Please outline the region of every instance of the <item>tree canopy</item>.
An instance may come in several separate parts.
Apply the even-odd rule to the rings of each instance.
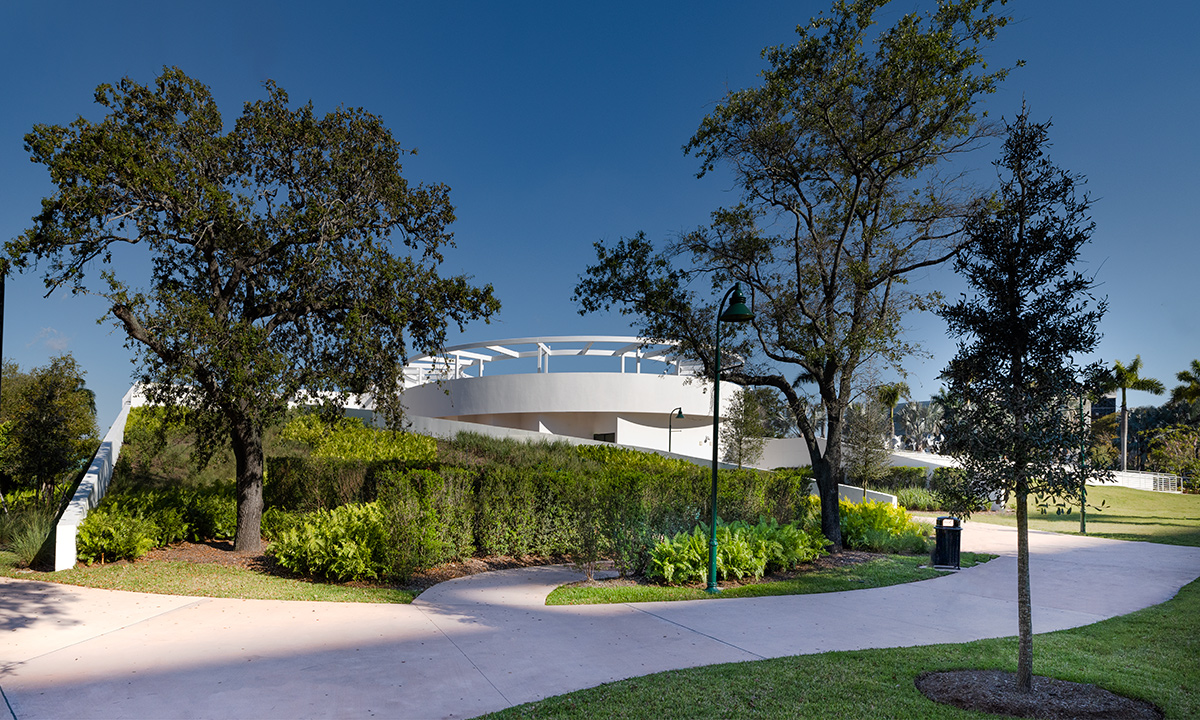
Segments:
[[[1128,439],[1129,411],[1126,400],[1127,389],[1149,392],[1159,396],[1166,390],[1160,380],[1141,376],[1142,363],[1140,355],[1136,355],[1133,361],[1127,365],[1118,360],[1114,361],[1112,368],[1104,377],[1101,390],[1105,392],[1120,391],[1121,396],[1120,415],[1120,470],[1127,471],[1128,459]]]
[[[448,227],[455,217],[446,185],[409,183],[401,174],[402,149],[380,118],[358,108],[340,107],[320,117],[310,103],[292,108],[285,91],[268,80],[265,99],[246,103],[240,116],[228,128],[208,88],[176,68],[166,68],[150,87],[128,79],[98,87],[94,98],[107,114],[97,123],[81,117],[68,125],[37,125],[24,139],[32,160],[46,166],[57,191],[45,199],[31,229],[7,246],[15,267],[22,270],[44,264],[47,289],[66,287],[102,297],[139,361],[136,376],[153,402],[190,409],[186,416],[206,438],[229,438],[237,461],[238,525],[235,548],[254,552],[261,544],[262,430],[296,400],[339,406],[348,395],[368,393],[393,427],[400,423],[400,370],[411,350],[427,354],[443,346],[448,325],[491,316],[499,307],[490,287],[473,287],[464,276],[442,277],[437,268],[453,239]],[[148,277],[126,251],[116,263],[113,254],[126,244],[138,247],[150,261]],[[98,281],[91,267],[98,261],[105,268]]]
[[[841,548],[837,486],[842,469],[841,447],[845,410],[860,388],[859,371],[872,364],[895,364],[914,348],[902,336],[901,317],[909,310],[932,307],[937,295],[910,292],[905,277],[951,258],[962,242],[961,225],[977,202],[976,194],[943,172],[945,161],[972,148],[990,130],[975,106],[981,96],[993,91],[1007,70],[988,71],[981,49],[1006,22],[989,0],[944,0],[931,14],[905,14],[890,28],[874,29],[874,16],[884,0],[837,1],[830,12],[797,29],[797,42],[763,51],[768,64],[759,85],[727,94],[684,147],[700,160],[700,176],[728,165],[741,191],[741,203],[714,211],[710,224],[659,250],[641,233],[609,247],[597,243],[597,260],[577,285],[575,296],[584,313],[612,308],[638,316],[638,332],[650,340],[675,342],[714,379],[713,298],[736,281],[749,292],[756,320],[732,332],[731,350],[748,361],[722,378],[741,385],[770,388],[784,398],[807,444],[821,496],[823,533]],[[819,440],[812,407],[822,407],[828,441]]]
[[[1092,351],[1099,341],[1098,325],[1107,304],[1092,297],[1093,280],[1074,270],[1082,246],[1089,241],[1093,226],[1088,215],[1089,199],[1075,192],[1082,179],[1059,170],[1047,159],[1048,125],[1030,122],[1024,110],[1009,127],[998,166],[1003,179],[997,209],[978,212],[967,225],[971,240],[954,265],[974,293],[941,310],[952,336],[960,338],[958,350],[945,372],[950,400],[944,421],[947,444],[966,472],[962,485],[948,490],[948,509],[967,517],[982,496],[1015,495],[1018,537],[1018,597],[1019,619],[1018,687],[1028,691],[1031,682],[1032,642],[1027,503],[1028,496],[1079,498],[1088,475],[1104,478],[1108,471],[1083,467],[1079,461],[1083,426],[1081,398],[1098,385],[1103,369],[1097,364],[1083,368],[1075,358]]]
[[[69,354],[52,358],[48,365],[22,373],[14,363],[4,363],[5,394],[0,415],[0,470],[15,486],[37,489],[46,507],[54,507],[61,498],[59,490],[73,478],[95,452],[98,440],[95,418],[94,393],[85,386],[83,370]],[[0,486],[0,492],[8,489]]]

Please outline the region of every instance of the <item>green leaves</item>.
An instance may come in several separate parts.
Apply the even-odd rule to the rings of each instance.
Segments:
[[[945,430],[947,445],[967,470],[964,481],[943,489],[949,507],[969,515],[979,498],[997,491],[1017,493],[1020,503],[1026,493],[1060,496],[1079,494],[1083,476],[1104,477],[1108,471],[1078,464],[1078,449],[1083,439],[1078,398],[1092,391],[1088,384],[1098,367],[1078,367],[1076,358],[1093,351],[1100,337],[1098,326],[1107,304],[1092,297],[1094,281],[1073,269],[1082,248],[1089,240],[1093,225],[1088,216],[1089,198],[1075,192],[1081,180],[1054,167],[1045,155],[1049,124],[1031,122],[1024,110],[1009,127],[1001,160],[996,163],[1003,175],[999,210],[980,210],[967,225],[973,241],[954,263],[975,293],[941,310],[952,335],[964,339],[945,373],[951,398]]]
[[[52,506],[57,499],[56,490],[82,468],[95,452],[99,441],[95,424],[94,394],[85,385],[81,368],[69,354],[52,359],[47,366],[36,368],[24,375],[12,364],[6,364],[4,384],[15,381],[15,392],[5,397],[4,415],[9,419],[0,438],[0,463],[21,485],[38,489],[46,506]]]
[[[374,579],[386,576],[391,570],[393,550],[385,515],[378,503],[345,505],[331,510],[321,510],[314,513],[296,527],[282,531],[268,551],[282,566],[298,573],[340,581]]]
[[[97,88],[96,101],[108,112],[99,123],[80,118],[68,126],[38,125],[25,139],[32,160],[46,166],[57,192],[45,200],[32,228],[5,249],[18,269],[44,262],[46,286],[93,292],[87,273],[96,261],[108,266],[115,244],[136,244],[150,257],[153,275],[143,293],[129,288],[146,284],[111,266],[99,291],[139,359],[139,375],[154,403],[192,408],[204,441],[229,436],[240,459],[239,481],[252,486],[261,481],[261,449],[262,428],[283,417],[289,402],[302,396],[335,406],[369,391],[392,426],[401,419],[399,370],[411,349],[430,354],[443,346],[449,324],[489,318],[500,308],[490,286],[473,287],[465,277],[442,277],[437,270],[445,248],[452,245],[453,208],[444,185],[409,184],[401,175],[402,150],[380,118],[360,109],[339,108],[321,117],[310,104],[291,108],[286,92],[268,81],[265,98],[246,104],[229,132],[208,88],[176,68],[166,68],[151,87],[127,79]]]
[[[742,521],[726,524],[718,520],[716,532],[718,545],[717,574],[720,579],[753,577],[760,578],[765,572],[791,568],[825,554],[826,541],[817,533],[809,533],[796,524],[779,525],[775,520],[760,520],[756,526]],[[669,584],[682,584],[692,582],[707,583],[709,568],[709,528],[701,523],[689,533],[681,533],[657,543],[651,552],[647,576],[660,579]]]

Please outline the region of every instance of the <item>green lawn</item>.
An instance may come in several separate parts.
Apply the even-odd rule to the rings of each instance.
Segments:
[[[793,579],[724,588],[720,594],[711,594],[698,587],[677,587],[654,585],[581,586],[562,586],[553,591],[547,599],[547,605],[569,605],[753,597],[834,592],[887,586],[934,578],[948,573],[927,567],[929,560],[928,556],[909,556],[889,555],[863,564],[815,571],[803,574]],[[966,567],[992,559],[995,555],[962,553],[961,564]]]
[[[605,685],[514,708],[487,717],[498,718],[770,718],[783,717],[827,720],[882,717],[902,719],[990,717],[928,702],[915,688],[915,677],[923,671],[965,668],[1015,670],[1016,650],[1015,637],[962,644],[818,654],[673,671]],[[1171,718],[1200,718],[1200,579],[1189,584],[1170,602],[1081,628],[1036,636],[1034,673],[1071,681],[1094,683],[1115,692],[1155,703]],[[1176,495],[1110,487],[1089,488],[1089,502],[1106,502],[1105,511],[1088,513],[1088,534],[1122,539],[1200,546],[1200,495]],[[1031,515],[1031,528],[1078,534],[1078,510],[1068,515]],[[1014,525],[1014,516],[979,514],[972,520]]]
[[[529,718],[645,718],[651,720],[679,718],[811,718],[815,720],[874,718],[919,719],[996,717],[967,712],[930,702],[915,689],[915,677],[923,671],[972,668],[1015,671],[1016,640],[1009,638],[960,644],[818,654],[672,671],[604,685],[505,710],[485,717],[500,719]],[[1167,603],[1084,627],[1034,637],[1035,673],[1067,680],[1097,684],[1120,694],[1153,702],[1171,718],[1200,718],[1200,581],[1194,581]]]
[[[15,557],[11,552],[0,551],[0,575],[98,588],[173,595],[254,599],[384,603],[409,603],[415,597],[414,593],[398,589],[329,584],[279,577],[216,564],[160,561],[82,566],[67,570],[49,573],[22,572],[14,569]]]
[[[1175,545],[1200,546],[1200,494],[1170,494],[1108,486],[1088,487],[1088,505],[1099,505],[1102,501],[1108,506],[1099,512],[1089,507],[1086,515],[1087,535],[1124,540],[1149,541]],[[1056,515],[1053,506],[1045,516],[1030,506],[1030,529],[1079,534],[1080,515],[1076,507],[1068,514]],[[1016,526],[1016,518],[1012,513],[999,514],[982,513],[971,516],[972,521]]]

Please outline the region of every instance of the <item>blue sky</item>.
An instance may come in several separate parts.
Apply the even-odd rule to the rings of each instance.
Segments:
[[[340,105],[360,106],[383,117],[399,142],[420,151],[404,164],[407,178],[449,184],[458,219],[445,270],[493,284],[504,308],[493,325],[476,324],[451,337],[451,343],[536,335],[629,333],[619,314],[580,317],[570,298],[577,278],[594,256],[591,244],[643,232],[661,242],[704,223],[714,208],[737,201],[728,174],[695,179],[698,164],[680,149],[724,92],[755,84],[764,47],[793,41],[795,27],[829,7],[825,2],[515,3],[114,2],[97,3],[9,0],[0,9],[0,236],[7,241],[24,230],[51,186],[44,168],[29,162],[21,138],[36,123],[68,123],[79,114],[96,119],[95,86],[127,76],[149,84],[165,65],[176,65],[211,87],[228,122],[273,79],[298,103],[311,99],[320,113]],[[1110,306],[1097,356],[1109,362],[1142,354],[1147,374],[1173,387],[1175,374],[1200,354],[1200,302],[1196,299],[1200,252],[1194,215],[1199,193],[1200,46],[1194,42],[1200,6],[1192,3],[1017,2],[1007,5],[1015,19],[987,51],[996,66],[1026,61],[985,104],[992,117],[1013,116],[1025,100],[1035,120],[1052,118],[1053,161],[1088,178],[1096,227],[1082,270],[1095,273]],[[45,294],[38,275],[8,280],[3,353],[27,368],[68,350],[81,362],[97,395],[102,428],[116,415],[132,369],[122,334],[97,320],[105,311],[98,297]],[[939,317],[917,315],[906,323],[908,339],[920,341],[932,357],[906,363],[915,398],[926,398],[938,390],[937,376],[955,350]],[[994,144],[966,158],[980,185],[994,184]],[[955,297],[962,287],[946,266],[918,281]],[[883,11],[883,23],[932,3],[900,0]],[[1157,404],[1162,399],[1134,392],[1131,404]]]

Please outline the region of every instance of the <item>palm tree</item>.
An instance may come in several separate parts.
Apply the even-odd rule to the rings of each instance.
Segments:
[[[1200,416],[1200,359],[1192,359],[1191,364],[1191,369],[1179,372],[1176,377],[1181,384],[1173,389],[1171,397],[1172,401],[1192,404],[1191,413],[1192,417]]]
[[[895,436],[895,425],[894,410],[902,396],[905,400],[910,400],[910,388],[906,383],[901,381],[896,383],[879,385],[876,389],[876,396],[880,403],[881,403],[889,409],[889,444],[891,436]]]
[[[1140,377],[1142,362],[1139,354],[1127,367],[1120,360],[1115,361],[1112,371],[1104,388],[1105,393],[1120,389],[1121,395],[1121,442],[1120,465],[1122,471],[1127,470],[1127,450],[1128,420],[1129,416],[1126,399],[1126,390],[1146,391],[1156,395],[1161,395],[1165,389],[1162,383],[1157,379]]]

